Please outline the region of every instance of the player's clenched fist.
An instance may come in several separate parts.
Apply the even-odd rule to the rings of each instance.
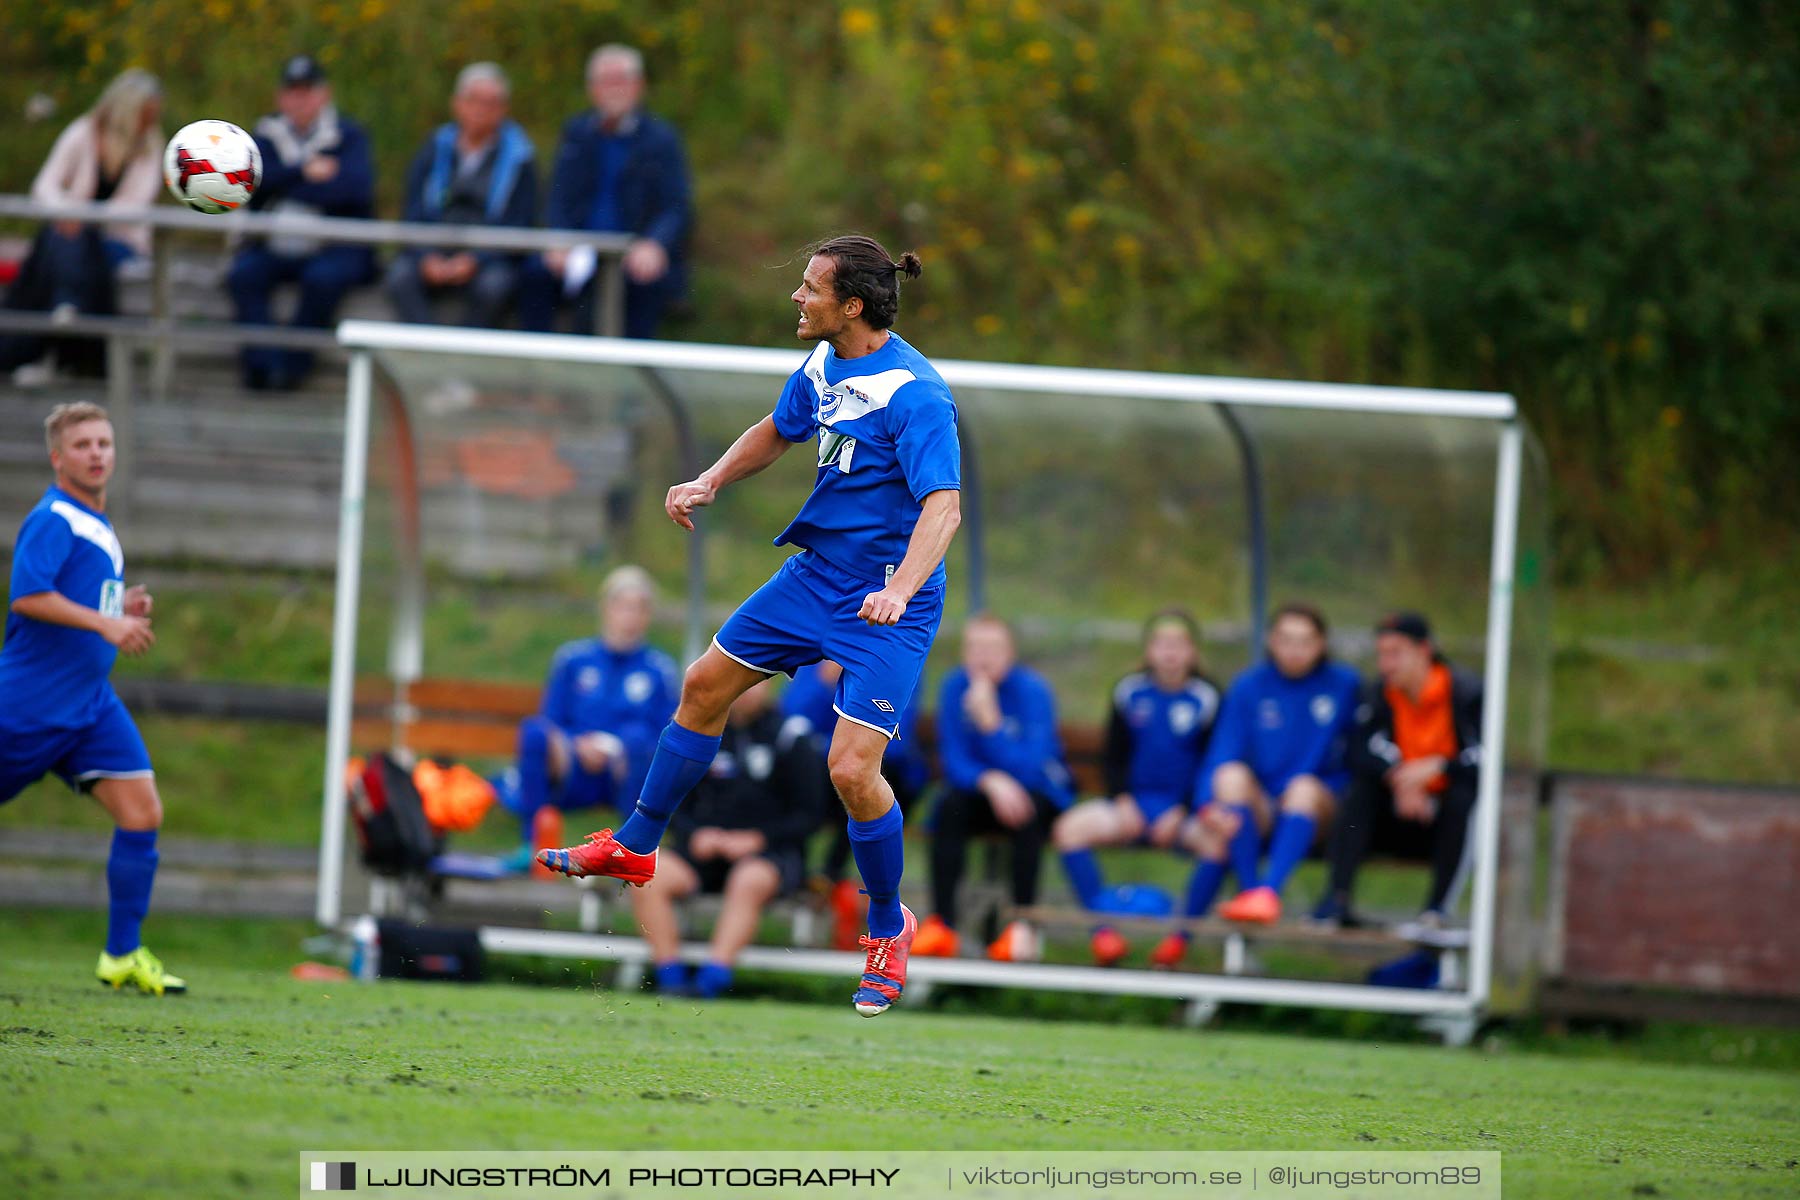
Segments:
[[[895,625],[900,619],[907,608],[907,599],[890,588],[867,594],[858,614],[859,618],[871,625]]]
[[[675,523],[690,531],[694,529],[692,510],[711,504],[716,496],[716,488],[699,479],[674,486],[669,490],[665,503],[665,511]]]

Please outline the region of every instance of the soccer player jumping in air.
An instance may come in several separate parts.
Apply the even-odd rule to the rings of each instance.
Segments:
[[[676,718],[664,729],[635,809],[616,834],[602,829],[581,846],[539,853],[544,865],[571,876],[608,875],[642,886],[656,871],[656,848],[677,805],[709,770],[733,700],[761,679],[828,658],[843,666],[833,705],[838,716],[828,756],[830,776],[848,812],[848,832],[869,903],[866,967],[852,1003],[864,1017],[883,1013],[901,993],[917,920],[898,898],[903,865],[903,817],[880,771],[883,754],[914,691],[944,610],[944,555],[960,523],[960,452],[954,403],[942,378],[922,355],[890,330],[898,308],[900,278],[920,275],[919,259],[909,252],[894,262],[880,243],[852,234],[816,244],[792,299],[799,309],[797,337],[818,344],[787,382],[772,414],[748,429],[710,469],[668,491],[666,512],[691,532],[695,510],[712,503],[721,489],[767,468],[795,444],[818,438],[818,473],[813,492],[775,544],[802,547],[726,621],[708,650],[686,672]]]
[[[150,619],[152,599],[142,585],[125,588],[123,552],[106,513],[106,487],[115,467],[113,429],[105,410],[89,402],[59,405],[46,419],[46,435],[55,482],[26,518],[15,541],[4,646],[0,648],[0,804],[51,771],[77,790],[90,792],[117,823],[107,868],[110,903],[107,943],[96,968],[101,983],[158,995],[186,990],[184,981],[168,973],[139,940],[158,861],[156,845],[162,810],[146,745],[107,678],[118,653],[143,655],[154,642]]]

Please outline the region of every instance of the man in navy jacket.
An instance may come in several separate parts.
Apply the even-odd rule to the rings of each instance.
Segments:
[[[674,127],[642,108],[645,83],[641,54],[628,46],[608,45],[595,50],[587,66],[587,87],[594,109],[571,118],[564,126],[546,205],[545,224],[552,228],[628,233],[635,239],[624,259],[626,336],[650,338],[668,305],[686,292],[685,251],[692,221],[691,194],[685,151]],[[592,331],[597,276],[591,258],[578,251],[552,250],[528,262],[520,296],[520,323],[528,330],[552,331],[557,309],[567,303],[575,308],[574,330]]]
[[[404,218],[407,222],[531,227],[536,221],[538,195],[534,147],[522,128],[508,117],[511,84],[497,64],[482,62],[465,67],[458,75],[451,102],[453,120],[434,131],[417,154],[408,174]],[[386,288],[401,321],[432,323],[431,296],[452,291],[464,293],[463,325],[482,329],[499,326],[517,285],[522,256],[498,251],[412,248],[396,256],[386,275]]]
[[[323,67],[310,55],[296,55],[283,65],[276,113],[263,117],[253,132],[262,157],[263,178],[249,205],[250,209],[366,219],[373,215],[373,165],[369,138],[361,126],[337,112]],[[272,324],[270,297],[278,283],[298,281],[301,295],[292,323],[297,327],[328,328],[345,293],[374,277],[374,258],[370,246],[280,235],[251,242],[234,259],[227,282],[240,324]],[[307,351],[249,345],[242,353],[243,380],[248,388],[284,390],[298,385],[311,368],[313,355]]]

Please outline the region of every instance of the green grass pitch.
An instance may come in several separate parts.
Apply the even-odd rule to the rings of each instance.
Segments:
[[[0,1172],[7,1196],[115,1196],[122,1169],[135,1181],[130,1194],[198,1197],[290,1194],[299,1149],[856,1149],[883,1144],[903,1149],[1477,1149],[1502,1151],[1507,1196],[1791,1197],[1800,1189],[1800,1084],[1790,1072],[1280,1035],[1011,1019],[906,1009],[866,1022],[849,1008],[762,1000],[674,1002],[598,989],[577,963],[537,969],[568,986],[300,983],[288,977],[302,925],[152,917],[151,944],[194,990],[165,1000],[106,992],[90,976],[102,923],[98,914],[11,912],[0,926],[0,1089],[9,1115],[0,1130]]]

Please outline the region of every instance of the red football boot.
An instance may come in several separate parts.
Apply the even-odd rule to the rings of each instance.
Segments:
[[[537,852],[537,861],[551,871],[574,878],[593,876],[613,877],[632,885],[643,886],[655,875],[657,851],[639,854],[626,849],[615,840],[612,829],[604,829],[588,835],[583,845],[562,849],[547,849]]]
[[[1150,961],[1155,968],[1166,970],[1174,970],[1180,963],[1188,949],[1189,937],[1183,933],[1178,931],[1167,934],[1151,952]]]
[[[864,973],[853,997],[854,1008],[864,1017],[873,1017],[887,1010],[903,991],[911,947],[919,926],[916,918],[910,909],[902,904],[903,928],[899,934],[884,938],[862,937],[860,944],[868,949]]]
[[[1110,926],[1102,926],[1094,931],[1089,945],[1096,965],[1102,967],[1112,967],[1126,957],[1130,949],[1129,942],[1123,936]]]
[[[1274,924],[1278,921],[1282,911],[1279,896],[1271,887],[1257,886],[1242,892],[1233,899],[1220,907],[1219,916],[1225,920],[1248,923]]]

